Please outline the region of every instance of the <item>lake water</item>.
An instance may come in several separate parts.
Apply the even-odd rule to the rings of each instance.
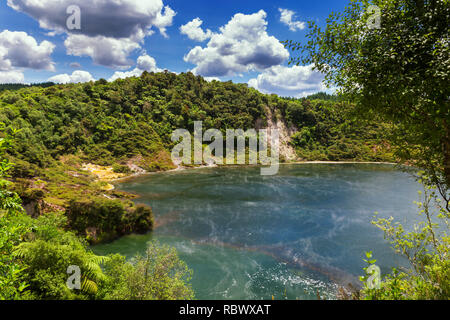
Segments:
[[[355,164],[302,164],[298,165],[282,165],[277,176],[261,176],[259,167],[208,168],[155,174],[138,177],[118,185],[119,189],[140,195],[136,202],[151,205],[157,221],[157,229],[146,235],[133,235],[122,238],[112,243],[95,246],[94,251],[99,254],[120,253],[130,258],[137,253],[144,253],[147,242],[154,239],[177,248],[180,256],[194,272],[192,283],[197,299],[273,299],[317,299],[317,291],[323,297],[334,298],[337,286],[349,283],[358,284],[358,276],[363,273],[365,251],[373,251],[382,272],[389,272],[391,267],[406,264],[402,258],[394,254],[390,246],[383,238],[383,233],[370,223],[375,211],[385,218],[391,216],[410,227],[416,218],[417,209],[413,202],[418,199],[417,191],[422,189],[409,174],[400,171],[389,165]]]

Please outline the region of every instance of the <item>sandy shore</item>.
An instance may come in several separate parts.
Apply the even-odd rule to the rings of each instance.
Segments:
[[[292,162],[280,163],[280,165],[299,164],[371,164],[390,165],[396,165],[399,163],[383,162],[375,162],[365,161],[367,162],[360,161],[362,162],[356,161],[305,161],[301,162]]]

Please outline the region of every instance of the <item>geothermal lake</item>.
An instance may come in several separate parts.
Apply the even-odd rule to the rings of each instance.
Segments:
[[[146,235],[131,235],[111,243],[97,246],[92,249],[98,254],[120,253],[130,258],[136,254],[145,252],[147,242],[155,239],[162,243],[176,247],[180,256],[194,272],[192,283],[197,299],[273,299],[317,299],[317,291],[323,297],[334,299],[338,285],[358,284],[358,278],[363,272],[365,252],[372,251],[383,273],[389,272],[391,267],[407,263],[394,253],[390,246],[383,238],[382,232],[370,223],[376,211],[382,217],[392,217],[409,227],[417,220],[417,207],[413,204],[421,187],[412,176],[390,165],[374,164],[301,164],[280,166],[279,174],[275,176],[261,176],[258,167],[209,168],[154,174],[138,177],[118,185],[119,189],[140,195],[136,202],[151,205],[155,215],[157,227],[153,232]]]

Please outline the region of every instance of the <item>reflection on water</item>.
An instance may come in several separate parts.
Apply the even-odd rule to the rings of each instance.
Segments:
[[[213,168],[156,174],[136,178],[120,185],[120,189],[142,195],[137,201],[151,205],[156,217],[156,231],[144,236],[131,235],[106,245],[97,246],[93,249],[100,254],[118,252],[130,257],[145,250],[146,243],[152,239],[175,246],[178,250],[182,259],[194,270],[193,286],[199,299],[271,299],[272,295],[279,299],[316,299],[318,294],[330,298],[334,297],[337,285],[356,284],[364,266],[362,260],[365,251],[373,251],[383,272],[388,272],[390,267],[403,264],[403,260],[394,254],[383,238],[383,234],[370,224],[374,211],[383,216],[391,216],[410,226],[415,216],[416,209],[413,203],[420,188],[413,178],[389,165],[345,164],[306,164],[281,166],[278,176],[260,176],[260,169],[255,167]]]

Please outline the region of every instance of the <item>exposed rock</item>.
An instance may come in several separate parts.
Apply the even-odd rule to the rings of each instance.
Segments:
[[[37,218],[45,213],[54,212],[64,212],[65,208],[64,207],[49,203],[41,199],[39,200],[35,200],[29,201],[23,204],[23,207],[26,213],[33,218]]]
[[[138,174],[142,174],[146,173],[146,170],[135,164],[142,162],[143,159],[142,156],[138,155],[128,160],[126,165],[128,166],[133,173]]]
[[[61,206],[54,204],[49,203],[45,201],[43,201],[43,211],[46,212],[59,212],[57,211],[64,212],[65,210],[65,208]]]
[[[43,201],[41,200],[34,200],[36,201],[31,201],[26,204],[23,205],[23,207],[26,213],[33,218],[35,218],[39,217],[42,213],[42,207]]]
[[[280,143],[279,150],[280,157],[285,159],[287,161],[293,161],[298,158],[296,153],[294,149],[290,144],[290,137],[299,130],[297,128],[293,127],[288,128],[285,123],[284,119],[281,119],[281,115],[275,122],[272,112],[270,108],[266,107],[267,121],[267,126],[268,134],[270,137],[272,130],[278,129],[279,133],[279,139]],[[262,124],[257,121],[257,126]]]

